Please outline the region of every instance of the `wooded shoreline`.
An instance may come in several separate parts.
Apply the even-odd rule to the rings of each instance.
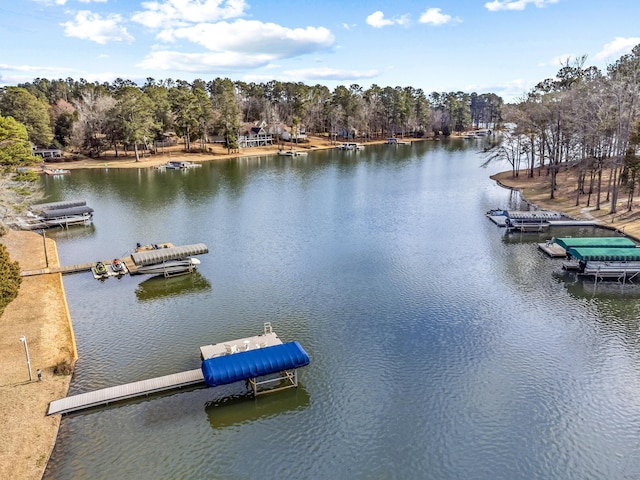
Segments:
[[[521,171],[516,178],[510,170],[493,175],[492,179],[502,186],[520,191],[524,199],[530,204],[542,209],[558,211],[575,218],[580,219],[597,220],[601,226],[616,230],[640,242],[640,211],[628,210],[625,202],[619,201],[616,206],[617,213],[610,213],[610,203],[604,201],[604,195],[599,210],[595,206],[595,201],[593,194],[589,206],[587,206],[587,195],[581,195],[580,205],[576,205],[577,179],[573,170],[567,169],[558,173],[556,179],[556,188],[553,200],[550,196],[552,178],[546,173],[546,169],[535,168],[532,178],[527,175],[528,171]]]

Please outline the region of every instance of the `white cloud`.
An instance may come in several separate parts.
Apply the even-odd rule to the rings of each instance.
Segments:
[[[189,72],[211,72],[223,70],[239,70],[262,67],[268,65],[274,56],[266,55],[246,55],[234,52],[210,53],[186,53],[166,50],[164,51],[154,51],[136,66],[144,69],[153,70],[179,70]]]
[[[399,17],[395,17],[392,19],[388,19],[384,17],[384,13],[381,11],[377,11],[369,15],[366,19],[366,23],[371,26],[375,28],[381,28],[386,26],[395,25],[405,25],[409,23],[409,19],[407,15],[404,15]]]
[[[265,82],[276,79],[280,81],[290,81],[294,82],[301,81],[317,82],[322,81],[354,81],[376,77],[381,73],[377,70],[343,70],[327,68],[312,68],[310,69],[304,69],[286,70],[275,77],[271,74],[249,74],[244,76],[243,80],[247,82]]]
[[[631,37],[627,38],[617,37],[611,42],[606,44],[600,52],[595,55],[595,59],[600,60],[604,60],[613,57],[619,57],[630,52],[636,45],[640,44],[640,37]]]
[[[52,5],[65,5],[67,0],[32,0],[36,2],[36,3],[40,3],[43,4],[47,6]]]
[[[536,8],[541,8],[551,4],[557,3],[559,0],[495,0],[485,4],[485,8],[491,11],[512,10],[524,10],[529,4],[533,4]]]
[[[16,71],[21,72],[51,72],[72,71],[72,69],[60,67],[51,67],[28,65],[18,65],[0,64],[0,70]]]
[[[191,23],[209,22],[240,17],[245,15],[245,11],[248,7],[244,0],[166,0],[142,2],[142,6],[145,10],[134,14],[131,20],[153,29],[175,26],[182,26]]]
[[[504,82],[505,83],[488,84],[484,85],[476,84],[471,84],[467,85],[462,88],[463,91],[480,93],[489,92],[494,93],[502,97],[505,102],[513,102],[526,95],[526,93],[532,90],[538,82],[534,82],[521,79],[516,79]],[[440,91],[447,91],[445,88]]]
[[[315,80],[354,80],[368,78],[373,78],[381,73],[377,70],[344,70],[328,68],[311,68],[307,69],[302,69],[288,70],[283,73],[292,79]]]
[[[441,13],[441,8],[430,8],[420,15],[419,22],[434,25],[441,25],[449,23],[453,20],[450,15]]]
[[[289,29],[273,23],[265,23],[258,21],[237,20],[233,23],[221,22],[211,24],[205,23],[163,32],[160,37],[165,40],[176,39],[184,39],[203,46],[213,52],[229,52],[253,55],[258,55],[262,54],[271,58],[288,58],[330,48],[334,41],[334,36],[329,30],[323,27],[312,27]]]
[[[122,21],[122,17],[118,14],[113,14],[103,17],[86,10],[82,10],[77,13],[75,17],[75,21],[69,21],[61,24],[65,29],[65,35],[71,37],[94,41],[99,44],[105,44],[109,42],[131,42],[135,39],[129,34],[124,26],[119,25]]]

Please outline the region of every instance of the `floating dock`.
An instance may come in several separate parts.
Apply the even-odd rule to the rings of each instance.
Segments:
[[[201,385],[215,386],[248,380],[255,396],[260,394],[297,386],[297,368],[309,364],[309,357],[297,342],[283,343],[272,330],[271,323],[267,321],[264,325],[264,333],[259,335],[206,346],[200,347],[201,357],[203,361],[201,368],[98,390],[71,396],[50,402],[47,415],[63,414],[109,404],[128,399],[146,396],[154,393]],[[266,390],[260,390],[261,386],[285,382],[285,386]],[[273,374],[279,374],[274,378],[258,381],[258,377],[264,377]]]
[[[504,227],[509,229],[509,231],[534,232],[542,231],[550,227],[571,226],[597,226],[599,222],[591,220],[578,220],[566,217],[561,212],[543,210],[525,211],[499,210],[490,210],[486,215],[491,221],[500,227]]]
[[[546,253],[549,257],[560,258],[566,257],[566,250],[562,247],[556,243],[549,241],[550,242],[539,243],[537,244],[539,249]]]
[[[150,265],[154,263],[161,264],[165,261],[178,258],[187,257],[208,253],[208,248],[204,243],[176,247],[171,243],[163,243],[142,247],[138,247],[136,252],[123,258],[119,258],[123,265],[122,271],[115,271],[112,265],[113,259],[103,260],[99,261],[107,267],[107,273],[100,275],[95,271],[96,262],[90,262],[64,266],[22,271],[20,276],[31,276],[54,273],[68,274],[91,271],[95,279],[102,279],[111,276],[118,276],[126,274],[142,274],[142,272],[138,272],[139,267]]]

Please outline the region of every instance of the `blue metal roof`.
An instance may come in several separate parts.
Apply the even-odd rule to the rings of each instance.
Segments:
[[[202,370],[205,382],[210,386],[214,387],[292,369],[308,365],[310,361],[309,357],[302,347],[298,342],[289,342],[283,344],[226,355],[207,359],[202,362]]]

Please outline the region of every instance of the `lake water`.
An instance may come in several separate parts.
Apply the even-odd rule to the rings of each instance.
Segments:
[[[324,151],[297,158],[270,156],[215,162],[187,171],[79,170],[64,178],[44,178],[48,201],[82,199],[95,209],[93,226],[46,233],[56,239],[62,265],[119,257],[132,251],[136,243],[206,244],[210,250],[194,275],[168,279],[141,276],[97,281],[88,272],[63,277],[80,355],[70,395],[200,367],[199,346],[259,334],[267,321],[284,341],[298,340],[311,357],[311,364],[300,371],[300,388],[253,399],[244,396],[244,385],[187,389],[64,416],[45,479],[525,479],[639,478],[640,474],[640,359],[639,330],[640,290],[633,286],[591,284],[560,274],[560,262],[537,251],[536,243],[553,236],[594,234],[593,229],[560,229],[544,234],[506,235],[483,215],[488,209],[517,207],[518,196],[493,184],[488,175],[508,166],[481,167],[481,141],[416,142],[411,146],[369,146],[362,152]]]

